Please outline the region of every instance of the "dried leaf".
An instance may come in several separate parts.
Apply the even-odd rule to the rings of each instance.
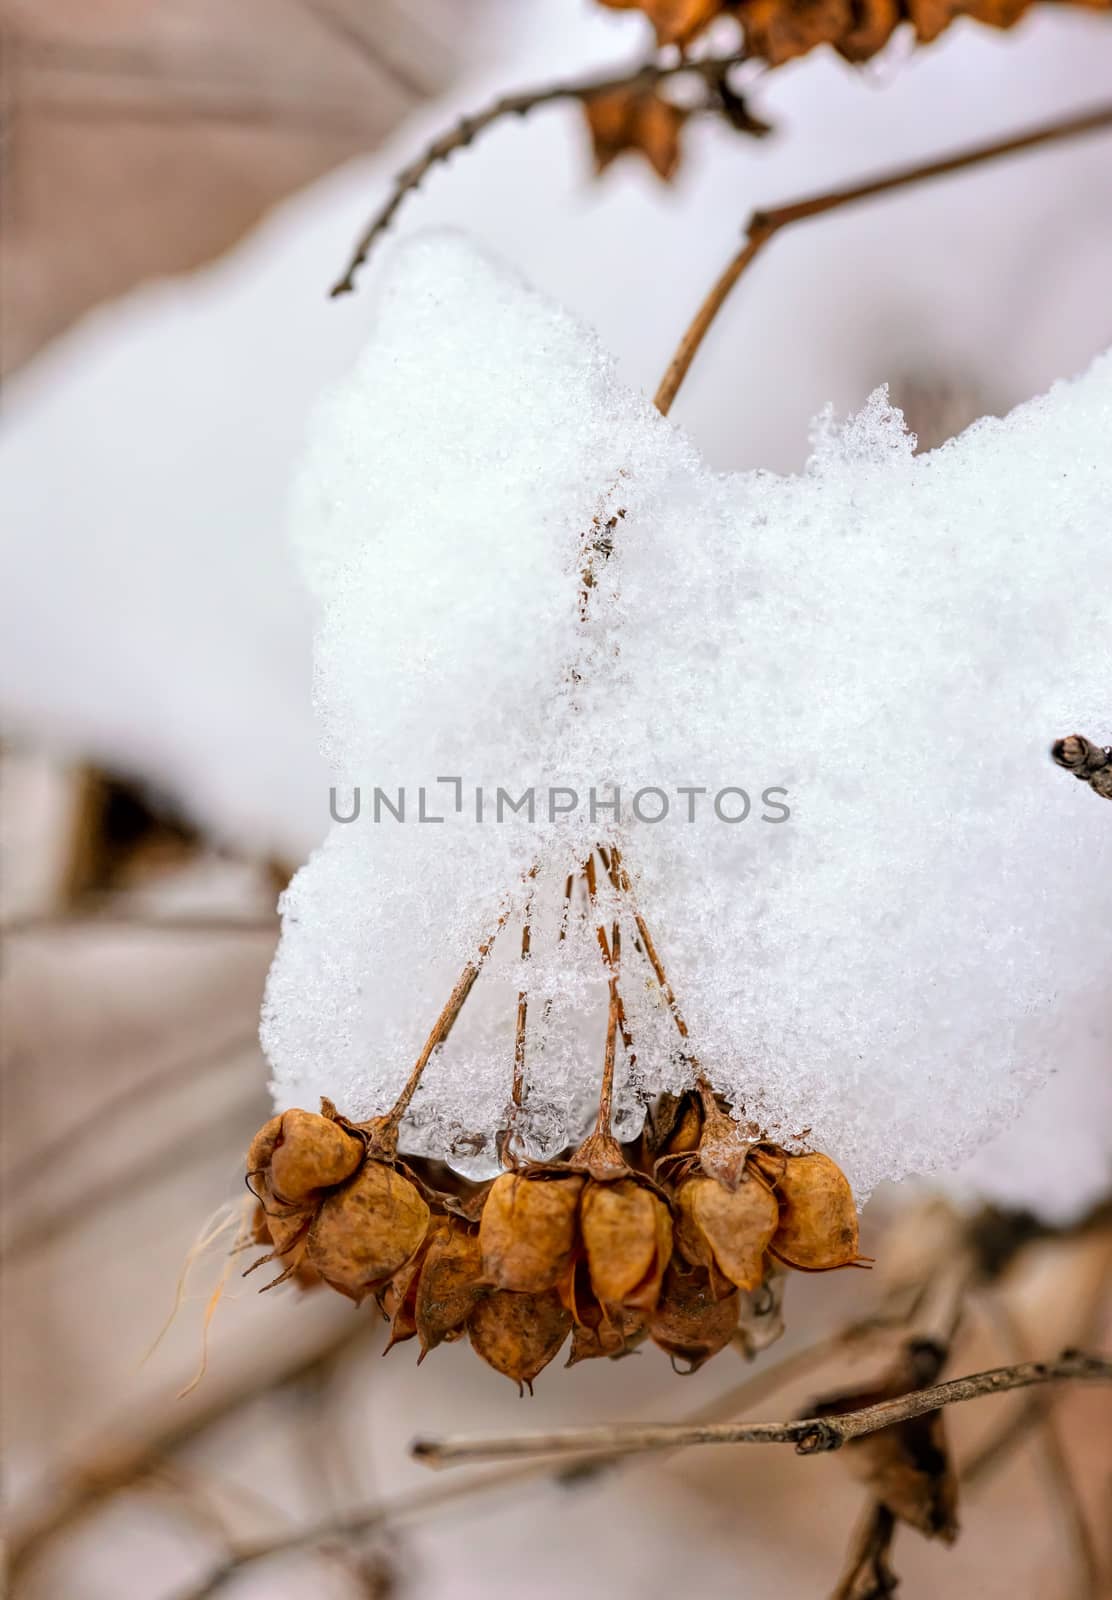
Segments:
[[[387,1353],[396,1345],[413,1338],[417,1332],[415,1305],[420,1271],[424,1253],[423,1249],[398,1271],[380,1294],[380,1306],[390,1322],[390,1335],[382,1353]]]
[[[852,1192],[843,1173],[829,1157],[818,1153],[789,1157],[775,1186],[780,1208],[779,1224],[770,1247],[776,1256],[795,1268],[813,1271],[830,1270],[851,1264],[858,1258],[858,1218]]]
[[[723,1298],[717,1296],[705,1268],[685,1266],[675,1259],[669,1266],[659,1301],[650,1318],[649,1333],[653,1341],[676,1361],[685,1362],[687,1372],[694,1372],[729,1343],[737,1326],[740,1298],[736,1288]]]
[[[531,1391],[533,1380],[556,1355],[570,1332],[572,1320],[554,1289],[542,1294],[526,1294],[497,1290],[477,1302],[468,1321],[468,1330],[472,1346],[478,1355],[492,1367]]]
[[[672,1250],[672,1223],[669,1209],[660,1196],[634,1177],[603,1183],[589,1181],[582,1198],[581,1225],[593,1291],[603,1306],[651,1310],[659,1297],[662,1281]]]
[[[994,28],[1009,29],[1027,12],[1032,0],[600,0],[609,7],[641,9],[653,23],[660,44],[687,44],[719,16],[730,16],[742,24],[746,53],[775,67],[827,43],[852,63],[870,59],[883,49],[900,23],[909,21],[920,44],[932,41],[957,18],[965,16]],[[1112,0],[1071,0],[1092,9],[1109,11]]]
[[[308,1255],[311,1262],[330,1285],[358,1302],[370,1291],[381,1287],[413,1257],[425,1238],[430,1216],[429,1208],[413,1182],[384,1162],[368,1159],[356,1177],[343,1187],[327,1195],[308,1233]]]
[[[676,1247],[689,1263],[718,1271],[734,1286],[747,1290],[756,1289],[763,1281],[765,1253],[779,1225],[779,1206],[769,1189],[754,1175],[732,1190],[705,1176],[693,1176],[682,1183],[677,1190]]]
[[[626,87],[594,95],[585,102],[584,109],[593,145],[597,171],[601,173],[620,154],[632,150],[643,155],[665,182],[673,176],[680,158],[680,132],[687,115],[685,110],[668,102],[652,90]]]
[[[415,1324],[421,1343],[422,1357],[441,1343],[459,1338],[477,1301],[485,1292],[481,1285],[481,1255],[478,1232],[457,1217],[436,1219],[422,1259],[415,1300]]]
[[[878,1504],[925,1536],[951,1543],[956,1538],[958,1485],[948,1449],[943,1410],[936,1410],[847,1442],[844,1459],[856,1476],[869,1486]],[[911,1393],[937,1382],[946,1352],[932,1340],[911,1340],[882,1381],[872,1388],[839,1393],[816,1402],[806,1413],[815,1416],[839,1415]]]
[[[577,1211],[585,1179],[578,1174],[560,1173],[550,1177],[505,1173],[495,1180],[486,1197],[480,1222],[479,1235],[483,1280],[497,1288],[535,1294],[555,1287],[569,1270],[575,1248]]]
[[[641,9],[653,24],[659,45],[685,44],[702,30],[711,19],[723,9],[722,0],[601,0],[602,3],[616,9]]]

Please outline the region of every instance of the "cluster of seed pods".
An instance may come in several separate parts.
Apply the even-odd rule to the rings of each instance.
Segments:
[[[774,1284],[784,1268],[824,1272],[858,1261],[857,1215],[849,1185],[834,1161],[819,1153],[791,1154],[734,1119],[705,1084],[679,1099],[661,1102],[636,1146],[619,1146],[602,1117],[594,1133],[565,1160],[542,1164],[507,1161],[507,1170],[486,1185],[469,1185],[428,1164],[398,1159],[394,1113],[356,1126],[325,1101],[319,1114],[293,1109],[271,1119],[256,1135],[248,1155],[248,1182],[259,1203],[257,1236],[274,1247],[261,1260],[281,1263],[280,1281],[323,1282],[354,1300],[375,1297],[390,1323],[390,1345],[416,1337],[421,1358],[437,1345],[467,1336],[481,1359],[526,1387],[570,1340],[569,1365],[591,1358],[620,1357],[648,1338],[691,1371],[730,1343],[763,1302],[779,1301]]]

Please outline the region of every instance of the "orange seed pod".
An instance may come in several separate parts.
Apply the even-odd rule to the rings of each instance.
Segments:
[[[478,1229],[484,1281],[498,1288],[536,1295],[554,1287],[569,1270],[575,1246],[577,1212],[584,1180],[580,1175],[562,1173],[550,1178],[505,1172],[496,1179],[486,1197]]]
[[[354,1179],[326,1196],[308,1234],[308,1255],[313,1265],[332,1286],[357,1301],[392,1278],[423,1244],[431,1212],[415,1185],[399,1171],[378,1160],[368,1160]]]
[[[715,1270],[739,1289],[755,1289],[763,1279],[765,1253],[777,1229],[780,1209],[769,1189],[753,1175],[731,1190],[708,1177],[695,1176],[682,1183],[677,1192],[676,1246],[688,1262]]]
[[[788,1157],[776,1190],[779,1207],[779,1224],[770,1246],[775,1255],[792,1267],[813,1271],[830,1270],[851,1264],[858,1256],[858,1215],[849,1183],[840,1169],[828,1156],[816,1153]]]

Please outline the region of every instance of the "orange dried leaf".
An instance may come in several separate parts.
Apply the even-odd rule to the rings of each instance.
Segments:
[[[505,1172],[492,1184],[485,1201],[480,1222],[479,1237],[484,1281],[498,1288],[525,1293],[540,1293],[554,1287],[567,1273],[575,1247],[577,1211],[584,1180],[580,1175],[562,1173],[550,1178]]]
[[[604,4],[615,9],[641,9],[653,24],[659,45],[687,43],[724,9],[722,0],[600,0]]]
[[[430,1211],[415,1185],[393,1167],[376,1160],[368,1160],[355,1178],[326,1197],[307,1235],[309,1260],[332,1287],[358,1301],[393,1277],[420,1248],[428,1227]]]
[[[780,1222],[770,1246],[774,1254],[790,1266],[813,1271],[830,1270],[850,1264],[858,1258],[858,1216],[852,1193],[844,1174],[828,1156],[818,1153],[789,1157],[775,1190],[780,1207]]]
[[[592,96],[585,102],[584,109],[593,145],[597,169],[600,173],[619,155],[632,150],[643,155],[661,178],[667,181],[673,176],[680,159],[680,132],[688,113],[648,89],[620,88]]]
[[[478,1300],[467,1323],[472,1346],[480,1357],[496,1370],[523,1386],[531,1388],[533,1380],[555,1356],[566,1339],[571,1327],[571,1317],[555,1291],[538,1294],[523,1294],[500,1290]]]
[[[729,1282],[742,1289],[755,1289],[763,1280],[765,1253],[776,1231],[780,1211],[774,1197],[761,1181],[753,1175],[732,1191],[710,1177],[694,1176],[681,1184],[677,1193],[676,1244],[681,1254],[692,1264],[718,1270]]]

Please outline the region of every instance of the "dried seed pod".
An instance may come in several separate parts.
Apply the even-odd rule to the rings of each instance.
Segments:
[[[753,1174],[732,1190],[705,1176],[692,1176],[679,1185],[677,1197],[676,1247],[689,1263],[717,1272],[739,1289],[756,1289],[764,1277],[764,1256],[778,1226],[779,1208],[771,1191]]]
[[[396,1345],[415,1337],[417,1330],[415,1307],[419,1278],[424,1256],[423,1247],[389,1282],[379,1296],[380,1307],[390,1323],[390,1336],[384,1348],[384,1355]]]
[[[582,1255],[559,1289],[563,1303],[573,1318],[572,1348],[566,1365],[570,1367],[582,1360],[621,1356],[630,1353],[647,1335],[644,1313],[636,1309],[628,1309],[618,1306],[604,1307],[596,1296],[592,1287],[588,1262]]]
[[[294,1267],[292,1277],[299,1287],[305,1290],[321,1286],[319,1274],[304,1260],[283,1260],[303,1241],[313,1215],[312,1211],[267,1212],[260,1200],[255,1209],[252,1220],[252,1235],[254,1242],[271,1250],[271,1257],[262,1259],[282,1259],[285,1267]]]
[[[351,1177],[364,1159],[364,1141],[330,1117],[298,1109],[291,1109],[269,1120],[255,1136],[247,1155],[248,1175],[263,1174],[273,1195],[284,1202],[296,1204]]]
[[[566,1366],[571,1367],[584,1360],[605,1358],[618,1359],[633,1352],[636,1347],[647,1335],[647,1328],[642,1313],[618,1309],[611,1320],[601,1319],[595,1327],[577,1323],[573,1327],[571,1348]]]
[[[304,1238],[315,1214],[315,1206],[290,1206],[276,1199],[269,1190],[266,1184],[258,1197],[260,1211],[265,1228],[265,1233],[273,1247],[276,1255],[284,1255],[292,1249]]]
[[[497,1290],[478,1300],[468,1321],[468,1330],[472,1346],[481,1359],[531,1392],[533,1380],[556,1355],[570,1332],[572,1319],[555,1290],[533,1295]]]
[[[676,1362],[684,1361],[688,1373],[694,1372],[729,1343],[738,1324],[740,1296],[734,1288],[723,1298],[716,1295],[709,1273],[702,1267],[687,1267],[674,1259],[666,1274],[660,1299],[650,1318],[648,1329],[651,1339]]]
[[[667,1205],[656,1192],[632,1176],[609,1182],[589,1181],[583,1194],[580,1221],[593,1292],[603,1306],[651,1310],[659,1297],[662,1280],[672,1252],[672,1219]]]
[[[522,1293],[538,1294],[554,1287],[568,1272],[575,1248],[577,1211],[585,1179],[578,1174],[561,1172],[554,1175],[503,1173],[492,1185],[484,1203],[479,1231],[483,1278],[490,1286]]]
[[[485,1292],[481,1284],[481,1255],[477,1230],[457,1217],[444,1217],[433,1220],[417,1283],[414,1311],[416,1328],[421,1344],[421,1359],[438,1344],[459,1338],[477,1301]]]
[[[425,1238],[430,1215],[429,1208],[414,1184],[394,1167],[370,1158],[351,1181],[326,1196],[308,1234],[308,1258],[329,1284],[358,1302],[369,1292],[384,1285],[414,1256]]]
[[[780,1222],[769,1247],[776,1256],[792,1267],[813,1271],[830,1270],[851,1264],[858,1258],[858,1217],[850,1186],[843,1173],[829,1157],[818,1153],[788,1157],[776,1187]]]

